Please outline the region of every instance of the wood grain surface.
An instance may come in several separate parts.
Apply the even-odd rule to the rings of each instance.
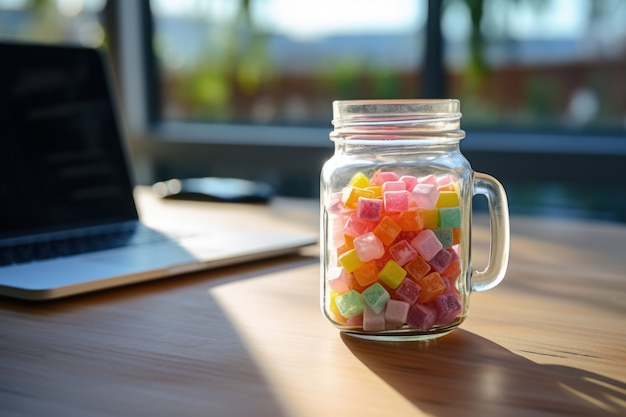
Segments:
[[[298,255],[141,284],[44,303],[30,303],[0,298],[0,416],[18,416],[518,416],[626,416],[626,227],[615,223],[513,217],[510,265],[504,283],[490,291],[471,295],[469,318],[453,333],[429,342],[372,342],[343,335],[323,319],[319,306],[319,267],[317,247],[307,248]],[[190,221],[309,231],[319,229],[316,201],[278,199],[268,206],[156,201],[144,189],[137,192],[143,218],[156,225]],[[476,267],[487,261],[488,229],[483,216],[477,216],[473,232],[473,260]]]

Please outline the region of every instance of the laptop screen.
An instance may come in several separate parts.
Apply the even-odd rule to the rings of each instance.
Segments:
[[[118,126],[104,61],[100,51],[87,48],[0,43],[0,238],[136,219],[137,215],[132,196],[132,188],[127,169],[120,130]]]

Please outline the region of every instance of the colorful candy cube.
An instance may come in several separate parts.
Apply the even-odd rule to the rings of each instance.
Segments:
[[[364,317],[363,319],[364,314],[359,314],[357,315],[352,317],[346,320],[345,323],[347,326],[358,327],[363,327]]]
[[[414,176],[410,176],[406,175],[400,177],[400,181],[403,181],[406,185],[406,189],[410,191],[417,185],[418,181],[416,177]]]
[[[438,272],[431,272],[420,279],[417,283],[420,285],[421,289],[418,299],[418,303],[428,303],[434,300],[438,296],[442,294],[446,291],[447,287],[444,280]]]
[[[447,207],[439,209],[439,215],[438,224],[439,228],[460,228],[461,224],[461,212],[459,207]]]
[[[338,293],[345,293],[351,289],[351,279],[348,272],[344,268],[334,267],[329,269],[327,278],[329,286],[332,290]]]
[[[424,223],[423,212],[417,209],[410,209],[393,216],[394,220],[398,223],[403,231],[412,231],[417,232],[421,231],[424,227]]]
[[[416,282],[409,278],[405,278],[401,283],[396,289],[394,293],[395,294],[395,298],[406,302],[410,304],[414,304],[417,301],[421,288]]]
[[[359,259],[363,262],[367,262],[381,257],[385,251],[383,244],[379,238],[373,232],[369,232],[354,238],[353,245]]]
[[[427,305],[417,303],[410,307],[407,316],[406,323],[412,328],[425,330],[431,328],[435,323],[437,319],[437,310],[434,308]]]
[[[354,290],[351,290],[344,294],[339,295],[335,298],[335,302],[339,312],[344,318],[348,319],[363,313],[364,305],[365,305],[363,300],[361,294]]]
[[[388,216],[384,216],[383,218],[374,229],[373,231],[378,237],[385,245],[389,245],[395,240],[398,235],[402,230],[400,225]]]
[[[441,191],[438,199],[436,205],[438,208],[455,207],[459,207],[459,198],[458,194],[454,191]]]
[[[446,249],[452,253],[452,259],[450,263],[446,269],[441,273],[442,276],[447,278],[453,280],[457,278],[461,272],[461,266],[460,259],[456,253],[456,252],[451,249]]]
[[[373,198],[359,197],[357,205],[357,210],[356,215],[358,219],[372,221],[378,221],[381,215],[383,207],[383,201],[379,199]]]
[[[454,181],[453,177],[448,174],[443,174],[445,175],[440,175],[436,177],[437,186],[438,186],[440,190],[448,190],[453,191],[454,189],[455,179]]]
[[[441,273],[449,266],[453,258],[453,256],[451,252],[445,249],[440,250],[432,259],[428,261],[429,264],[434,271]]]
[[[435,175],[429,174],[429,175],[418,177],[418,183],[421,184],[431,184],[435,186],[437,186],[438,185],[436,176]]]
[[[435,228],[437,229],[432,229],[438,239],[442,244],[444,248],[451,248],[454,242],[453,229],[449,228]]]
[[[423,184],[417,184],[412,190],[411,194],[413,199],[419,207],[429,210],[436,208],[440,193],[439,189],[434,185],[425,183]]]
[[[339,256],[338,261],[343,268],[348,272],[352,272],[364,264],[364,262],[360,260],[357,253],[355,249],[351,249]]]
[[[418,236],[409,243],[413,246],[420,255],[427,261],[433,258],[443,247],[443,246],[435,234],[431,229],[425,229],[417,235]]]
[[[396,289],[400,284],[405,277],[407,273],[405,269],[393,260],[389,260],[385,265],[378,275],[379,279],[391,288]]]
[[[365,287],[377,281],[378,277],[379,269],[376,262],[370,261],[355,269],[353,272],[354,277],[360,286]]]
[[[385,314],[386,327],[391,329],[401,327],[407,320],[407,315],[410,307],[409,303],[399,300],[392,299],[388,301],[386,306],[384,316]]]
[[[358,173],[353,176],[349,182],[349,185],[359,188],[365,188],[369,186],[370,186],[370,182],[368,178],[362,173]]]
[[[382,186],[376,186],[373,185],[366,187],[366,189],[372,191],[373,195],[373,198],[381,198],[382,196]]]
[[[436,209],[429,210],[423,209],[419,209],[422,215],[423,221],[423,228],[433,229],[438,227],[439,215],[439,210],[435,208]]]
[[[377,314],[381,312],[384,308],[388,300],[391,298],[390,295],[384,287],[380,283],[376,282],[362,292],[362,297],[365,303],[373,312]]]
[[[406,190],[400,190],[398,191],[389,191],[383,192],[384,207],[386,212],[393,213],[397,213],[405,211],[409,209],[410,193]]]
[[[342,201],[347,208],[353,209],[357,209],[358,199],[361,197],[370,198],[374,198],[374,192],[366,188],[362,188],[351,186],[347,186],[342,195]]]
[[[404,181],[399,180],[397,181],[388,181],[382,184],[382,189],[384,195],[385,192],[392,191],[402,191],[407,189],[406,184]]]
[[[418,256],[417,251],[405,240],[401,240],[389,246],[389,252],[393,258],[399,265],[403,266],[414,259]]]
[[[395,173],[393,172],[389,172],[377,171],[372,177],[370,181],[371,185],[381,185],[389,181],[395,181],[399,180],[399,176]]]
[[[363,322],[362,326],[364,331],[372,331],[370,332],[382,331],[386,329],[385,313],[384,309],[379,312],[375,312],[370,308],[366,305],[364,308],[363,317]]]
[[[410,277],[416,280],[419,280],[431,271],[431,267],[422,257],[418,255],[415,259],[403,266]]]
[[[453,293],[448,293],[435,297],[434,304],[438,313],[437,324],[445,325],[451,323],[457,316],[461,314],[462,310],[462,305],[457,295]]]
[[[354,213],[346,219],[343,231],[346,236],[356,237],[368,232],[372,229],[372,222],[360,219]]]

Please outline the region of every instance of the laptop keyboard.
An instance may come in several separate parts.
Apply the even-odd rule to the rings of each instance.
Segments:
[[[7,265],[23,263],[74,255],[96,251],[161,241],[168,238],[164,235],[154,230],[140,225],[133,224],[132,226],[124,225],[120,227],[110,228],[87,234],[58,237],[30,242],[25,242],[8,246],[0,246],[0,265]]]

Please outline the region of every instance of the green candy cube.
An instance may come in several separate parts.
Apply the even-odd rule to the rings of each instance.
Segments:
[[[370,308],[375,314],[379,314],[383,309],[390,298],[390,295],[381,284],[377,282],[365,290],[364,290],[362,294],[364,301]]]
[[[439,208],[439,219],[438,224],[439,228],[457,228],[461,227],[461,212],[460,207],[448,207],[444,208]]]
[[[336,297],[335,302],[340,313],[343,317],[348,319],[363,313],[364,307],[364,302],[361,294],[354,290],[351,290],[341,295]]]

